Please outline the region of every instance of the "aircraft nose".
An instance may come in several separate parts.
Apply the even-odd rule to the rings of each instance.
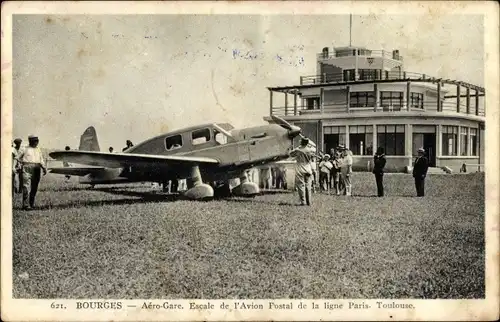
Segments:
[[[293,139],[301,133],[301,128],[297,126],[293,125],[291,125],[291,127],[288,133],[289,137]]]

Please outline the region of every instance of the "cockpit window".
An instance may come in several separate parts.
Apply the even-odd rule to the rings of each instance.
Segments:
[[[222,145],[227,143],[228,139],[226,135],[216,130],[214,130],[214,134],[215,140],[219,145]]]
[[[172,150],[176,149],[181,148],[183,143],[182,140],[182,136],[180,135],[173,135],[175,136],[168,137],[165,139],[166,149],[168,150]]]
[[[209,141],[211,136],[210,129],[206,128],[207,129],[197,130],[192,132],[192,143],[193,145],[197,145],[205,143]]]

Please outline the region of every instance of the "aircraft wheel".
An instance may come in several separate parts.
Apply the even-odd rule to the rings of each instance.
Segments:
[[[208,184],[200,184],[188,190],[183,195],[189,199],[196,200],[203,200],[212,199],[214,196],[214,189]]]
[[[239,185],[232,190],[233,194],[238,196],[247,197],[254,197],[259,194],[260,190],[257,184],[252,182],[246,182]]]

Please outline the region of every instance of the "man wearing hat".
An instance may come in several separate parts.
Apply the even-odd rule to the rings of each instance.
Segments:
[[[315,150],[309,143],[309,139],[303,137],[301,140],[300,146],[289,153],[291,157],[295,158],[296,162],[296,179],[296,184],[302,206],[311,204],[312,184],[312,173],[313,169],[311,164],[315,155]]]
[[[12,167],[13,165],[12,172],[12,180],[13,194],[16,193],[20,193],[22,190],[22,181],[21,164],[17,161],[18,156],[21,151],[21,149],[22,139],[18,138],[17,137],[14,141],[14,145],[12,151],[13,162]]]
[[[323,154],[323,159],[320,163],[319,165],[320,171],[319,177],[320,187],[323,191],[329,191],[330,176],[330,172],[333,167],[333,165],[330,161],[330,156],[329,154],[325,154],[324,156]]]
[[[418,197],[424,197],[425,180],[428,169],[428,160],[425,156],[425,150],[422,148],[418,148],[418,156],[415,161],[413,168],[413,176],[415,180],[415,185]]]
[[[352,166],[353,162],[352,153],[348,148],[343,148],[342,154],[341,169],[340,174],[341,172],[341,181],[342,181],[345,188],[345,195],[347,196],[351,196],[352,194],[351,178],[352,170]]]
[[[37,136],[31,135],[28,138],[29,144],[18,156],[18,160],[22,165],[23,189],[23,209],[28,210],[34,207],[35,203],[35,198],[40,180],[42,170],[44,175],[47,173],[45,162],[41,151],[38,146],[39,140]]]

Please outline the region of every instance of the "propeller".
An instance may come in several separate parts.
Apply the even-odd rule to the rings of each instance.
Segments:
[[[272,120],[282,127],[288,130],[290,138],[293,138],[300,134],[301,137],[305,137],[301,134],[301,128],[297,126],[291,124],[285,120],[277,116],[273,115],[271,115]]]

